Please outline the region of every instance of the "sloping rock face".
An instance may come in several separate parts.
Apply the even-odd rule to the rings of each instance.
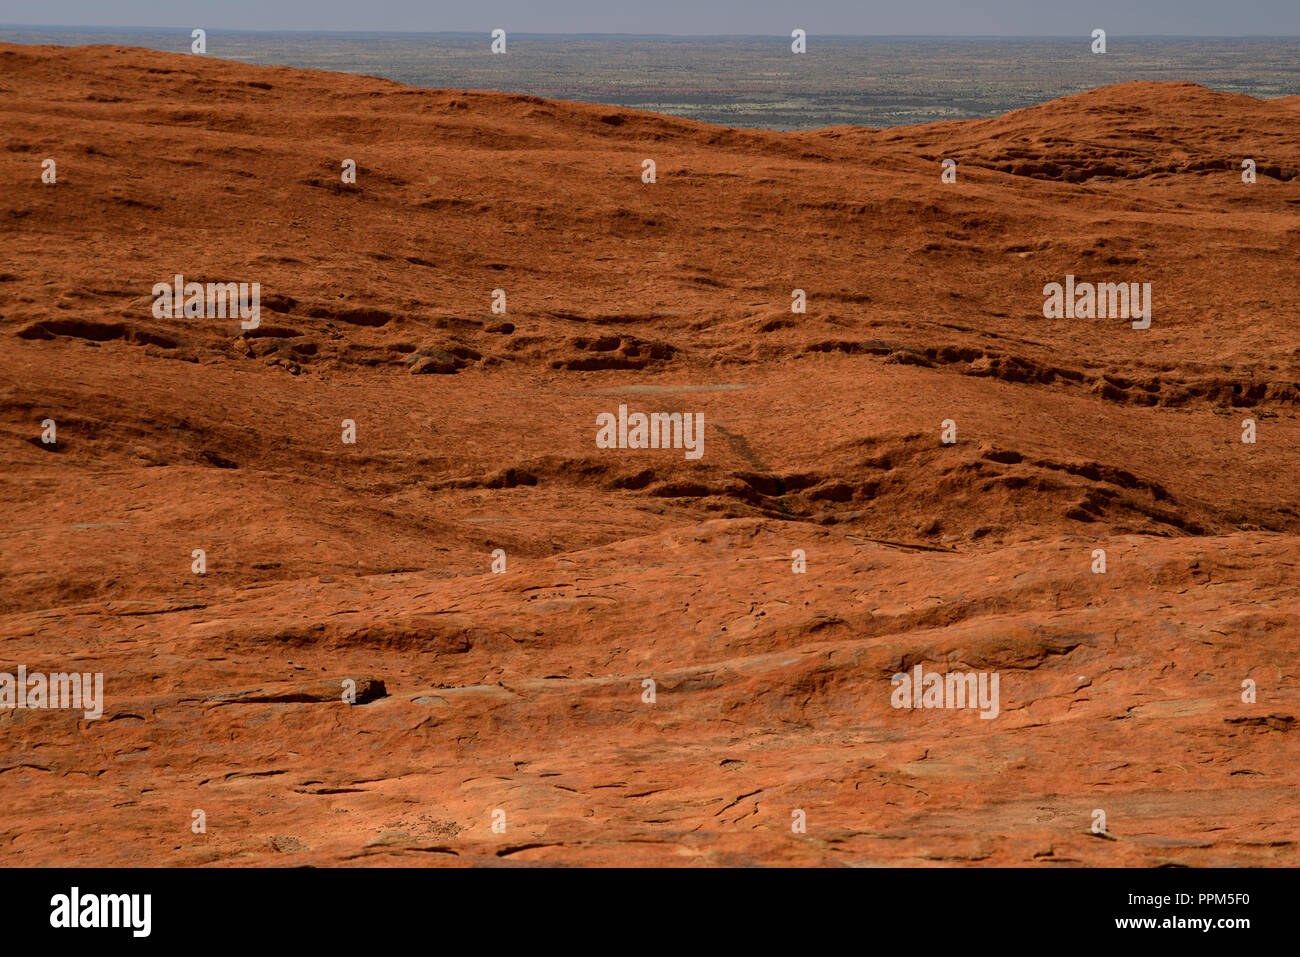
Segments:
[[[1184,84],[1122,84],[985,121],[793,133],[735,130],[607,107],[496,94],[412,89],[384,81],[126,49],[0,46],[0,370],[0,671],[103,676],[102,711],[0,706],[0,838],[9,864],[1178,865],[1297,864],[1300,648],[1297,264],[1300,259],[1300,97],[1261,101]],[[1045,286],[1150,282],[1151,319],[1045,317]],[[182,282],[260,284],[259,319],[159,311],[155,288]],[[668,448],[637,448],[637,413],[674,415],[701,428]]]

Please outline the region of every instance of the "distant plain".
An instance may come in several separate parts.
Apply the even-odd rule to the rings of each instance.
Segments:
[[[501,91],[643,109],[733,127],[797,130],[846,125],[879,128],[955,119],[987,118],[1093,88],[1134,80],[1194,82],[1216,90],[1267,98],[1300,93],[1300,38],[1109,37],[1105,55],[1090,53],[1090,37],[1008,38],[809,37],[806,54],[791,54],[789,37],[645,37],[529,35],[510,33],[506,55],[491,55],[488,35],[436,34],[237,32],[207,29],[208,54],[222,59],[369,75],[427,88]],[[0,42],[70,45],[109,44],[190,53],[189,30],[0,27]]]

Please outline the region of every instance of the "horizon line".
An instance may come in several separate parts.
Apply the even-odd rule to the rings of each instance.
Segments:
[[[260,34],[352,35],[472,37],[490,36],[492,28],[476,31],[465,30],[451,31],[268,28],[201,27],[209,32]],[[789,35],[772,33],[744,34],[698,33],[539,32],[507,30],[507,34],[524,37],[567,38],[688,39],[789,39]],[[846,34],[809,32],[807,36],[834,39],[1076,39],[1087,33],[1055,34]],[[91,24],[0,24],[0,29],[67,31],[84,30],[177,32],[188,36],[195,27],[130,25],[126,26]],[[1127,34],[1107,32],[1107,36],[1131,39],[1266,39],[1275,40],[1300,39],[1300,34],[1197,34],[1193,33]]]

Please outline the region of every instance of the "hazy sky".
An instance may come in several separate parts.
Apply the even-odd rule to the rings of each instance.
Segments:
[[[500,27],[508,32],[787,35],[797,26],[814,35],[1085,35],[1098,26],[1112,35],[1300,36],[1300,0],[611,0],[288,0],[0,0],[0,24],[197,27],[209,29],[478,32]]]

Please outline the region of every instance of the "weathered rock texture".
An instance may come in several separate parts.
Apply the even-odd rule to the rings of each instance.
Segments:
[[[0,709],[0,857],[6,864],[902,864],[1297,864],[1300,652],[1297,262],[1300,256],[1300,97],[1261,101],[1186,84],[1123,84],[985,121],[791,134],[727,129],[621,109],[506,95],[409,89],[387,81],[125,49],[0,46],[0,670],[103,672],[106,713]],[[236,319],[154,319],[152,285],[173,278],[261,283],[261,327],[244,332]],[[892,708],[890,676],[915,667],[1000,675],[1000,714]],[[1152,282],[1153,321],[1043,319],[1043,286],[1069,274],[1084,282]],[[705,453],[597,449],[596,415],[628,409],[704,414]],[[939,181],[943,158],[958,161],[957,183]],[[507,292],[506,316],[489,311],[493,289]],[[57,184],[40,183],[44,158],[57,161]],[[807,314],[790,312],[793,289],[807,291]],[[1257,161],[1258,183],[1240,182],[1245,157]],[[358,163],[356,185],[339,181],[344,159]]]

